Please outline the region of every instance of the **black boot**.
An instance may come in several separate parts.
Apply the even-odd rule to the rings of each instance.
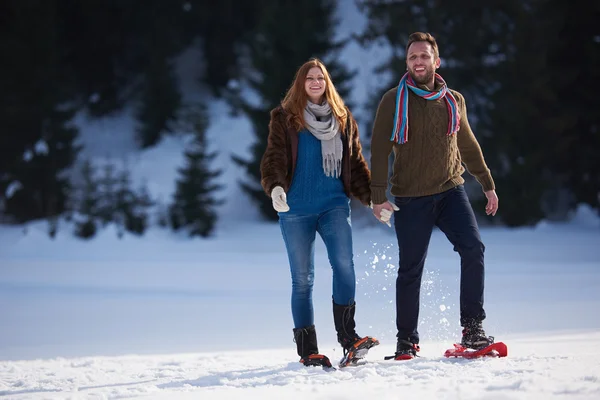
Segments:
[[[333,302],[333,309],[334,323],[337,334],[337,339],[343,348],[346,348],[356,341],[362,339],[355,331],[356,324],[355,323],[355,310],[356,302],[349,306],[345,306],[339,305]]]
[[[362,338],[355,332],[355,310],[356,302],[348,306],[339,305],[333,302],[334,323],[337,334],[337,338],[344,350],[344,356],[340,362],[340,367],[346,366],[352,363],[356,363],[361,359],[365,357],[369,349],[379,344],[378,340],[369,336]]]
[[[408,340],[398,338],[397,343],[396,353],[392,356],[387,356],[383,358],[386,360],[391,360],[389,359],[400,360],[409,360],[415,358],[420,350],[419,345]]]
[[[477,350],[484,348],[488,346],[494,342],[494,337],[490,336],[486,336],[486,334],[482,326],[482,321],[473,320],[466,323],[463,327],[461,344],[465,347]]]
[[[298,355],[301,357],[300,362],[306,366],[322,366],[331,368],[332,366],[331,362],[326,356],[319,354],[318,349],[315,325],[302,328],[293,328],[294,340],[296,342]]]

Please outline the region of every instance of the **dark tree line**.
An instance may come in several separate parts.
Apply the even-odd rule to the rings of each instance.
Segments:
[[[269,111],[279,103],[291,83],[296,69],[312,56],[325,60],[339,92],[346,98],[352,89],[353,65],[341,64],[338,56],[343,44],[335,42],[336,14],[346,3],[332,0],[293,0],[244,2],[232,0],[4,0],[0,2],[0,126],[0,221],[14,223],[72,215],[77,219],[77,235],[87,237],[109,221],[116,221],[125,230],[140,234],[151,221],[150,209],[154,202],[143,189],[132,189],[125,172],[117,179],[123,201],[109,201],[99,192],[106,174],[90,165],[77,182],[70,178],[80,150],[76,143],[79,131],[72,121],[77,112],[100,118],[128,108],[134,110],[139,148],[154,147],[163,137],[187,124],[194,142],[185,154],[186,164],[180,169],[175,195],[159,220],[175,229],[186,229],[193,235],[207,236],[215,226],[219,170],[213,166],[215,155],[204,135],[210,120],[203,105],[185,105],[175,63],[184,50],[197,47],[204,57],[195,74],[211,91],[213,96],[225,96],[234,110],[249,117],[255,138],[248,159],[233,156],[232,162],[247,174],[240,184],[267,220],[276,218],[270,202],[261,190],[259,164],[266,145]],[[402,1],[358,0],[357,4],[367,17],[367,26],[355,38],[366,46],[382,42],[393,51],[373,73],[389,79],[372,88],[371,107],[373,112],[383,92],[396,85],[405,69],[404,48],[409,33],[425,30],[437,36],[442,59],[441,73],[450,85],[466,95],[470,119],[494,176],[501,201],[500,218],[510,226],[536,223],[542,218],[558,218],[581,202],[599,208],[600,178],[600,133],[598,129],[600,102],[592,88],[600,73],[600,5],[579,0],[474,1]],[[368,130],[363,133],[368,145]]]
[[[247,29],[253,25],[257,10],[247,2],[199,0],[170,1],[156,0],[3,0],[0,4],[0,50],[4,56],[0,67],[0,143],[0,213],[3,222],[22,223],[37,219],[58,217],[69,211],[69,197],[76,191],[66,174],[73,169],[79,150],[75,143],[79,132],[71,121],[76,113],[83,112],[93,117],[103,117],[130,107],[135,110],[137,139],[141,148],[154,146],[163,135],[172,131],[181,118],[182,98],[174,65],[175,60],[186,48],[197,47],[204,53],[204,64],[198,67],[198,79],[206,83],[217,95],[238,72],[238,48]]]

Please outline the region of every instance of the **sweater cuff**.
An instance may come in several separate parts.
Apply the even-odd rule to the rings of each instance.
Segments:
[[[373,188],[372,186],[371,191],[371,200],[373,204],[378,205],[376,204],[381,204],[387,201],[388,201],[386,194],[386,189],[384,188]]]
[[[495,185],[492,176],[488,173],[487,175],[481,176],[477,178],[478,182],[480,183],[482,187],[484,192],[490,191],[491,190],[495,190]]]

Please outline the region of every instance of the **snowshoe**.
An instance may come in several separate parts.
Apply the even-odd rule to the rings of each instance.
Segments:
[[[368,352],[370,348],[379,345],[379,341],[372,337],[367,336],[363,338],[359,338],[355,342],[345,347],[344,348],[344,355],[339,364],[340,368],[342,368],[351,365],[357,365],[358,362],[365,357]]]
[[[507,345],[502,342],[496,342],[482,348],[478,349],[474,349],[465,347],[461,344],[454,344],[454,348],[446,350],[444,356],[448,358],[453,357],[460,357],[470,359],[484,357],[506,357],[508,353]]]
[[[329,358],[324,355],[320,354],[310,354],[310,355],[301,359],[300,362],[304,365],[308,367],[309,366],[321,366],[325,368],[333,368],[333,367],[329,359]]]

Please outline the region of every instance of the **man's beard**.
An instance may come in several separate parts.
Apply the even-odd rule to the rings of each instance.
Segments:
[[[420,84],[428,84],[432,81],[434,74],[435,70],[430,70],[426,68],[426,74],[418,77],[412,72],[414,71],[409,71],[409,73],[415,83]],[[429,88],[432,89],[434,88]]]

